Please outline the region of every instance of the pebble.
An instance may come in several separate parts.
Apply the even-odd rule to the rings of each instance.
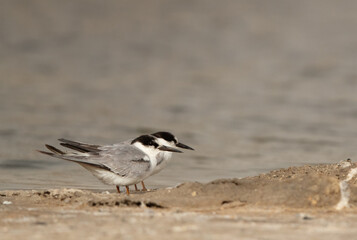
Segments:
[[[10,201],[3,201],[2,204],[5,205],[11,205],[13,203]]]
[[[299,213],[298,215],[300,219],[305,220],[312,220],[313,218],[313,217],[305,213]]]

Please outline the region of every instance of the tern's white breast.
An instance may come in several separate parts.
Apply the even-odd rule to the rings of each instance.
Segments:
[[[165,168],[170,161],[172,156],[172,152],[161,152],[156,156],[157,160],[157,164],[156,166],[150,175],[150,176],[156,174],[162,170],[164,168]]]

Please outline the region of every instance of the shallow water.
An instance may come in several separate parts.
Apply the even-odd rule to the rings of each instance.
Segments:
[[[113,189],[100,183],[80,166],[40,155],[34,149],[42,149],[45,143],[57,144],[56,139],[62,137],[91,143],[108,144],[132,138],[140,134],[163,130],[171,131],[184,143],[197,149],[176,155],[170,165],[159,174],[147,180],[148,187],[172,186],[185,181],[197,181],[204,182],[219,178],[244,177],[287,166],[336,162],[357,156],[357,104],[356,44],[357,2],[313,1],[283,2],[228,1],[223,5],[215,1],[179,2],[158,1],[155,5],[144,1],[139,5],[129,2],[69,2],[62,4],[37,2],[30,6],[20,0],[17,4],[10,2],[0,9],[0,15],[7,19],[1,24],[0,61],[0,189],[25,189],[59,187],[74,187],[90,189]]]

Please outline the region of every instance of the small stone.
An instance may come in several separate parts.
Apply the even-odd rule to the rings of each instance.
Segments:
[[[351,160],[349,159],[347,159],[347,160],[339,162],[338,166],[340,166],[342,168],[347,168],[351,166],[352,166]]]
[[[73,195],[76,197],[79,197],[83,195],[83,192],[79,191],[75,191]]]
[[[300,219],[305,220],[312,220],[313,218],[305,213],[299,213],[298,215]]]
[[[190,194],[194,197],[197,195],[197,192],[195,191]]]
[[[13,203],[10,201],[3,201],[2,204],[5,205],[11,205]]]

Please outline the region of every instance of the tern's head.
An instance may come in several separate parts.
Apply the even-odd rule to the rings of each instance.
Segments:
[[[169,145],[163,144],[159,142],[158,138],[155,137],[150,135],[142,135],[132,141],[131,144],[135,146],[147,154],[156,154],[164,151],[171,152],[181,152],[181,151],[175,148],[174,148]]]
[[[179,142],[177,138],[172,134],[169,132],[157,132],[150,135],[157,137],[158,143],[159,143],[163,145],[167,145],[173,147],[177,147],[191,150],[195,150],[194,149],[184,144]]]

